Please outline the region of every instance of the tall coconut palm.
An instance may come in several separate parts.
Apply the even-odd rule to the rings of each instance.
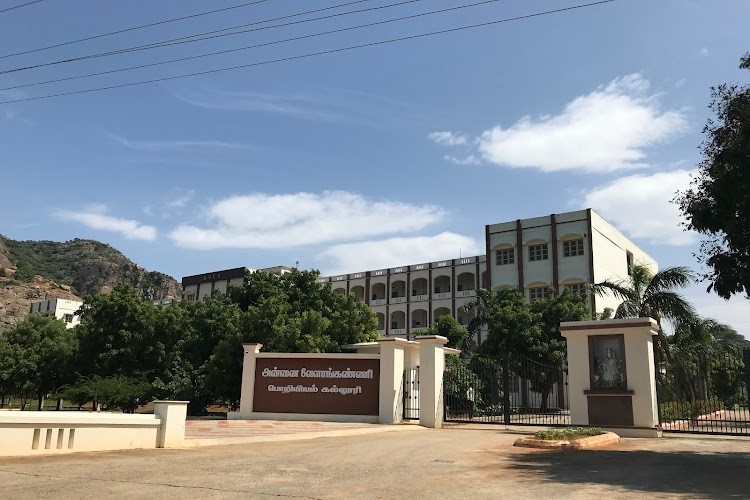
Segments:
[[[622,301],[615,311],[615,318],[644,317],[650,317],[656,320],[660,327],[657,344],[660,360],[670,360],[667,338],[661,330],[663,318],[669,321],[674,325],[690,322],[696,315],[694,308],[684,297],[674,290],[678,288],[683,288],[695,282],[696,278],[690,269],[679,266],[666,268],[654,274],[647,266],[637,264],[632,267],[628,280],[606,280],[593,286],[593,290],[599,295],[611,294]]]

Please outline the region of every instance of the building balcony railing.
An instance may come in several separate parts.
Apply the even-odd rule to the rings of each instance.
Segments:
[[[393,297],[390,299],[390,303],[393,304],[402,303],[406,302],[406,298],[402,296],[400,297]]]
[[[389,331],[389,335],[406,335],[406,329],[404,328],[394,328]]]
[[[452,298],[451,297],[451,292],[445,292],[441,293],[437,293],[433,294],[433,300],[438,299]]]
[[[464,291],[460,291],[456,292],[456,297],[472,297],[476,296],[476,290],[462,290]]]
[[[413,302],[418,301],[424,301],[428,300],[428,296],[425,292],[424,294],[413,295],[411,298],[412,303]]]
[[[382,298],[380,299],[372,299],[370,303],[371,306],[376,306],[385,305],[386,301],[386,299]]]

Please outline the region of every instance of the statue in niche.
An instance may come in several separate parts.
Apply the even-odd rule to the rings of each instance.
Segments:
[[[591,343],[592,355],[592,388],[603,389],[626,389],[626,381],[624,365],[624,345],[621,337],[602,336],[593,338]]]

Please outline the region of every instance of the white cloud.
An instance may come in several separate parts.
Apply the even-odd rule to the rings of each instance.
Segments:
[[[116,142],[128,148],[143,151],[155,151],[172,150],[216,148],[221,149],[254,149],[254,146],[238,143],[219,141],[206,141],[188,140],[166,141],[138,141],[130,140],[124,137],[112,134],[107,135]]]
[[[687,83],[687,79],[685,78],[681,78],[674,84],[676,88],[684,88]]]
[[[681,245],[691,245],[696,239],[696,233],[684,231],[680,224],[683,219],[677,206],[671,202],[677,190],[684,190],[689,186],[690,176],[695,171],[681,170],[661,172],[650,175],[635,175],[619,178],[612,182],[595,188],[585,195],[584,204],[600,213],[613,224],[631,237],[646,240],[654,244]]]
[[[436,131],[428,134],[428,138],[434,142],[438,144],[452,146],[461,145],[465,145],[467,142],[467,138],[464,134],[456,132],[446,131]]]
[[[195,193],[194,190],[186,190],[177,189],[177,194],[170,200],[165,203],[166,208],[172,209],[176,209],[183,208],[191,201]]]
[[[593,172],[605,172],[643,167],[644,149],[667,140],[686,129],[686,117],[679,111],[660,111],[657,95],[648,95],[649,83],[638,73],[616,79],[586,95],[580,96],[568,103],[560,114],[542,117],[536,120],[526,116],[507,129],[497,126],[484,132],[477,141],[484,159],[498,165],[519,168],[538,168],[546,172],[566,170],[583,170]]]
[[[708,48],[704,47],[699,50],[698,54],[702,56],[706,56],[710,53],[709,52]]]
[[[466,256],[476,255],[483,252],[483,243],[469,237],[449,232],[444,232],[434,236],[402,237],[336,245],[335,244],[317,256],[330,263],[325,270],[325,274],[330,275],[355,272],[365,270],[392,267],[400,265],[434,261],[442,259],[457,258],[461,255]]]
[[[185,224],[178,226],[170,233],[170,237],[180,246],[199,249],[230,248],[284,248],[292,246],[310,245],[338,241],[351,241],[378,235],[416,231],[441,220],[446,212],[442,208],[431,205],[416,205],[398,202],[370,200],[357,193],[338,191],[327,191],[320,194],[308,193],[282,194],[274,195],[262,193],[233,196],[214,203],[204,212],[208,227]]]
[[[154,240],[157,236],[157,229],[153,226],[143,224],[135,220],[114,217],[106,214],[106,206],[102,205],[94,205],[82,211],[74,211],[64,210],[58,211],[56,215],[61,219],[66,220],[79,222],[90,228],[95,229],[120,233],[123,236],[128,239],[149,240]]]
[[[458,165],[477,165],[481,164],[481,160],[474,154],[471,154],[466,156],[460,157],[449,155],[444,155],[444,159]]]

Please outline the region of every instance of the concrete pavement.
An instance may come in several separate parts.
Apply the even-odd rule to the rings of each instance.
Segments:
[[[750,439],[672,437],[648,440],[625,439],[619,444],[598,450],[567,452],[523,449],[511,446],[519,434],[494,426],[459,426],[438,430],[427,429],[416,432],[394,432],[366,435],[169,450],[148,450],[92,453],[28,458],[0,459],[0,498],[36,498],[47,496],[64,499],[85,497],[134,498],[268,498],[272,497],[318,499],[339,498],[564,498],[750,498]]]

